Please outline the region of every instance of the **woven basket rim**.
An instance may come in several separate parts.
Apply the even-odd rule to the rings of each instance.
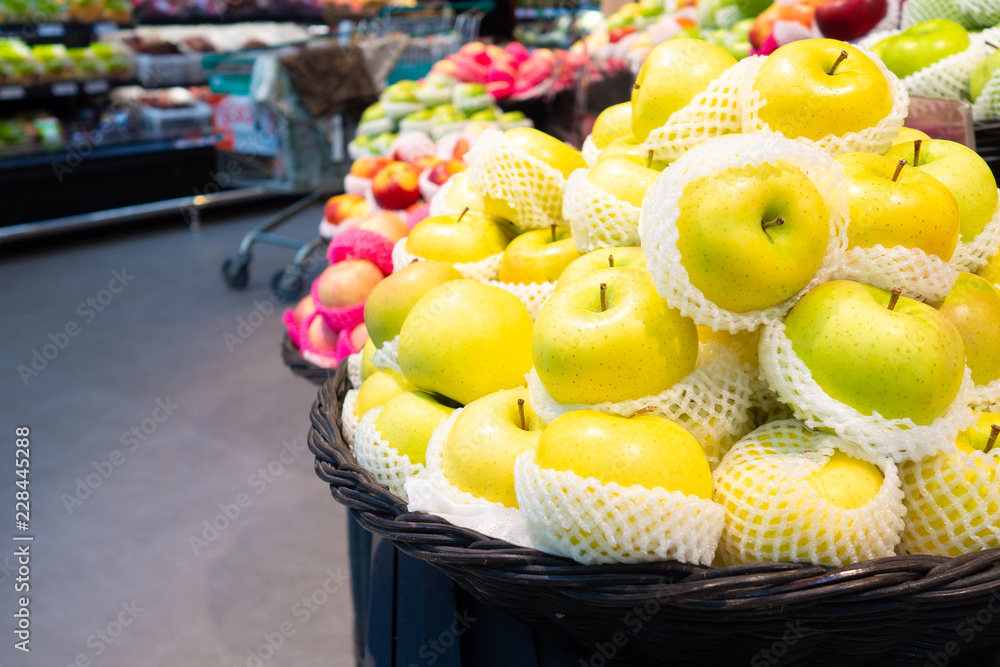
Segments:
[[[899,602],[951,609],[1000,590],[1000,549],[991,549],[951,558],[938,556],[895,556],[838,567],[786,562],[756,563],[723,567],[692,565],[669,561],[628,564],[588,565],[505,542],[450,523],[432,514],[408,512],[405,502],[377,483],[372,474],[360,466],[343,440],[339,405],[348,388],[346,363],[341,363],[332,379],[322,385],[312,409],[308,444],[315,457],[315,473],[330,485],[333,498],[350,509],[357,520],[370,532],[392,540],[400,550],[435,565],[477,571],[478,578],[513,574],[536,585],[562,588],[564,595],[581,600],[606,601],[610,598],[628,604],[669,597],[671,605],[697,610],[728,609],[752,616],[812,606],[819,602],[850,603]]]
[[[312,363],[305,359],[286,331],[283,338],[281,350],[282,360],[294,374],[304,378],[317,385],[322,385],[335,376],[336,369],[322,367]]]

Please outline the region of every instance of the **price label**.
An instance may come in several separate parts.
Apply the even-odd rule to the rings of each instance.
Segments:
[[[107,93],[110,87],[108,81],[104,80],[92,80],[84,83],[84,91],[89,95]]]
[[[15,85],[16,86],[6,86],[0,87],[0,100],[16,100],[25,98],[26,92],[24,87]]]
[[[76,82],[68,81],[66,82],[57,82],[52,84],[51,89],[51,94],[56,97],[64,97],[76,95],[79,91],[79,86]]]
[[[66,30],[64,25],[57,23],[52,23],[50,24],[39,24],[37,27],[37,36],[45,38],[60,37],[64,37],[66,33]]]

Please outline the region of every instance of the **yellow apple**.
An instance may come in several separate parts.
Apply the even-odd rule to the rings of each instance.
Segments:
[[[961,272],[953,288],[938,307],[939,312],[955,325],[962,337],[965,347],[966,363],[971,370],[973,382],[977,385],[986,385],[1000,377],[1000,288],[977,275]]]
[[[508,145],[523,150],[533,157],[547,164],[557,170],[566,178],[576,169],[588,167],[586,162],[579,151],[552,136],[533,128],[515,128],[505,132],[504,137]]]
[[[485,213],[486,207],[482,193],[470,181],[468,170],[464,170],[452,176],[447,191],[444,196],[444,201],[448,209],[455,211],[461,211],[467,209],[474,213]]]
[[[556,286],[557,291],[569,284],[581,276],[599,269],[617,267],[623,268],[627,267],[645,270],[646,264],[645,255],[640,247],[608,247],[595,250],[581,256],[568,265],[560,276]]]
[[[569,228],[553,226],[549,229],[528,231],[514,238],[507,247],[500,264],[498,277],[501,282],[520,284],[555,282],[566,267],[580,256],[573,241]]]
[[[643,200],[648,189],[660,174],[660,172],[647,167],[624,155],[620,155],[601,159],[588,171],[586,176],[588,180],[600,189],[621,201],[627,202],[638,208],[642,207]]]
[[[1000,285],[1000,252],[996,253],[990,259],[976,274],[980,276],[996,285]]]
[[[374,424],[383,439],[401,455],[406,454],[413,464],[424,464],[427,444],[433,432],[444,418],[449,416],[454,409],[441,404],[430,394],[420,391],[406,391],[388,400],[375,419]]]
[[[893,139],[893,145],[911,142],[919,139],[922,140],[929,140],[931,137],[922,131],[904,126],[900,128],[900,130],[895,139]]]
[[[489,217],[468,212],[463,214],[450,214],[426,218],[415,226],[408,237],[405,248],[410,254],[427,259],[434,259],[449,263],[466,263],[478,261],[502,252],[507,246],[508,238],[503,228]]]
[[[704,343],[714,342],[723,345],[735,354],[741,363],[749,364],[756,369],[759,365],[759,343],[763,327],[750,331],[743,331],[733,334],[726,330],[716,331],[706,326],[697,326],[699,342]]]
[[[598,156],[598,162],[612,157],[621,156],[626,157],[640,165],[662,172],[669,164],[666,160],[649,160],[649,150],[644,148],[642,142],[638,142],[631,134],[611,140]]]
[[[429,259],[425,261],[415,262],[386,277],[370,293],[365,303],[364,310],[365,322],[368,332],[376,347],[380,347],[397,336],[408,313],[415,303],[430,289],[450,280],[462,279],[462,275],[450,264],[439,260]]]
[[[610,106],[600,113],[595,120],[591,134],[592,140],[598,149],[604,149],[610,141],[622,136],[630,136],[632,132],[631,122],[632,110],[631,101]]]
[[[385,405],[390,399],[403,392],[417,390],[402,375],[390,370],[377,370],[364,380],[357,395],[355,406],[355,415],[359,420],[372,408]]]
[[[372,364],[372,359],[376,350],[375,346],[370,338],[364,345],[362,350],[361,365],[361,377],[363,381],[369,377],[379,369]]]

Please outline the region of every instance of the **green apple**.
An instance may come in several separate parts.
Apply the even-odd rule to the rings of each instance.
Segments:
[[[727,169],[714,175],[695,180],[686,186],[679,202],[680,216],[676,223],[679,233],[678,250],[691,282],[707,299],[723,309],[741,313],[775,306],[793,296],[807,285],[821,264],[828,246],[830,213],[817,187],[798,168],[783,160],[774,162]]]
[[[895,145],[884,154],[895,160],[906,159],[908,164],[935,177],[950,189],[958,205],[961,228],[961,241],[970,243],[987,225],[997,210],[998,196],[996,180],[988,164],[973,150],[961,144],[945,140],[932,139],[921,141],[919,155],[915,155],[916,141]]]
[[[477,111],[476,111],[469,116],[469,121],[494,122],[498,121],[499,116],[494,108],[489,108]]]
[[[415,93],[417,89],[417,85],[404,85],[414,82],[405,82],[401,81],[386,88],[381,95],[381,100],[385,102],[402,103],[400,102],[414,103],[418,103]]]
[[[577,278],[554,294],[537,315],[532,341],[532,347],[535,370],[549,394],[561,404],[592,404],[623,401],[657,394],[669,388],[694,370],[698,351],[697,331],[693,322],[670,307],[657,293],[649,274],[639,269],[615,267],[593,271]]]
[[[888,69],[901,78],[905,77],[925,68],[946,57],[964,51],[969,45],[970,41],[967,31],[956,22],[945,19],[937,19],[916,24],[899,34],[885,39],[876,45],[876,49]]]
[[[427,218],[416,225],[407,238],[405,248],[408,253],[427,259],[434,259],[450,263],[467,263],[481,260],[504,251],[508,243],[508,238],[502,227],[489,217],[467,212],[463,214],[449,214]]]
[[[372,375],[372,374],[379,369],[372,364],[372,359],[377,349],[372,341],[370,337],[365,343],[362,350],[361,365],[361,374],[362,382]]]
[[[768,103],[759,110],[759,118],[788,138],[805,138],[817,141],[829,135],[840,136],[875,126],[892,111],[892,95],[888,80],[873,60],[850,44],[832,39],[812,39],[792,42],[780,47],[767,57],[760,69],[753,88]]]
[[[707,459],[699,443],[685,429],[665,417],[646,414],[628,418],[587,410],[568,412],[553,420],[542,433],[535,452],[535,462],[540,468],[572,472],[583,478],[595,478],[604,484],[615,483],[625,487],[639,485],[648,489],[661,488],[707,499],[712,497],[712,478]]]
[[[699,39],[681,38],[666,41],[653,48],[640,68],[631,94],[632,112],[632,133],[637,140],[645,141],[651,131],[660,127],[666,123],[671,114],[687,105],[695,95],[706,90],[710,83],[736,62],[735,58],[722,48]]]
[[[375,418],[374,424],[383,439],[400,454],[406,454],[413,464],[424,464],[427,445],[433,432],[443,419],[447,418],[454,409],[442,404],[431,395],[421,391],[406,391],[390,399]]]
[[[988,56],[978,63],[972,74],[970,85],[970,99],[973,103],[977,100],[986,84],[992,77],[994,72],[1000,67],[1000,50],[998,50]]]
[[[569,263],[580,257],[573,240],[569,228],[552,225],[551,229],[528,231],[512,240],[504,252],[499,269],[499,281],[520,284],[555,282]]]
[[[381,102],[376,102],[365,109],[360,118],[359,123],[362,123],[385,118],[386,115],[383,106]]]
[[[588,180],[600,189],[621,201],[627,202],[638,208],[642,208],[642,203],[648,189],[660,174],[657,170],[649,168],[624,155],[619,155],[601,159],[588,171],[586,176]]]
[[[844,168],[847,177],[850,220],[848,227],[849,242],[852,247],[869,248],[877,244],[890,248],[897,246],[916,248],[947,261],[951,258],[958,243],[960,222],[958,207],[950,191],[937,179],[913,167],[905,166],[899,169],[897,160],[870,153],[847,153],[834,157]]]
[[[645,255],[640,247],[608,247],[595,250],[581,256],[568,265],[559,277],[556,288],[558,291],[578,278],[590,272],[606,268],[619,267],[624,268],[628,267],[645,270],[646,266]]]
[[[356,399],[354,413],[359,420],[371,409],[378,406],[383,406],[395,396],[408,391],[415,391],[416,387],[409,383],[402,375],[390,370],[376,370],[362,383]]]
[[[430,120],[435,124],[441,124],[457,122],[466,120],[466,116],[451,104],[445,104],[434,107]]]
[[[510,111],[502,114],[499,119],[502,124],[509,123],[516,123],[525,121],[527,118],[523,111]]]
[[[469,403],[455,421],[442,450],[442,465],[444,476],[458,488],[481,498],[517,509],[518,505],[515,493],[513,471],[516,458],[523,452],[535,450],[545,425],[530,407],[527,388],[515,388],[490,394]]]
[[[523,385],[532,364],[531,344],[532,322],[527,309],[514,295],[502,289],[471,280],[455,280],[439,285],[424,295],[410,311],[400,333],[399,362],[404,376],[417,387],[438,393],[465,405],[490,393]]]
[[[630,101],[610,106],[597,116],[591,134],[592,141],[597,148],[604,149],[611,140],[624,136],[631,136],[632,131],[631,124],[632,106]]]
[[[366,299],[364,308],[365,322],[370,338],[376,347],[380,347],[398,335],[408,314],[417,301],[431,289],[447,281],[462,279],[462,275],[450,264],[437,260],[427,260],[413,263],[388,276],[375,286]]]
[[[831,397],[867,415],[877,413],[888,419],[910,418],[919,425],[929,424],[945,413],[958,394],[965,367],[965,351],[960,331],[932,306],[901,296],[891,310],[888,306],[893,295],[877,288],[849,281],[835,281],[822,284],[809,292],[792,309],[785,318],[786,333],[797,355],[809,369],[818,385]]]
[[[1000,377],[1000,288],[984,278],[962,271],[953,288],[938,307],[939,312],[955,325],[962,337],[965,347],[966,363],[971,370],[973,382],[977,385],[986,385]]]
[[[611,140],[599,155],[598,162],[612,157],[621,156],[627,157],[643,167],[647,167],[656,171],[662,171],[670,164],[664,160],[649,160],[649,151],[631,135],[627,135]]]

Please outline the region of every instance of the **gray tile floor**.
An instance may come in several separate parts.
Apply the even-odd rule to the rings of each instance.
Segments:
[[[313,458],[305,447],[309,411],[317,388],[289,372],[279,357],[281,306],[270,311],[269,278],[291,258],[289,250],[261,247],[251,266],[251,284],[245,292],[228,292],[218,272],[222,260],[234,251],[245,230],[276,206],[262,205],[250,212],[216,214],[194,233],[180,225],[0,258],[0,601],[0,666],[71,665],[224,667],[278,665],[342,667],[350,664],[351,611],[345,536],[345,513],[313,473]],[[30,655],[14,650],[15,577],[14,536],[14,427],[31,427],[31,468]],[[313,206],[281,230],[305,238],[315,235],[320,209]],[[52,357],[36,375],[21,376],[36,351]],[[260,324],[238,345],[225,335],[240,336],[240,323]]]

